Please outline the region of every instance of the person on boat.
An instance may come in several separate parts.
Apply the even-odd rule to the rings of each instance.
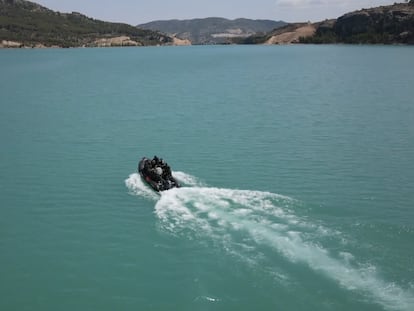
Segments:
[[[166,163],[161,157],[159,161],[159,166],[162,168],[164,168]]]
[[[162,183],[163,188],[166,189],[170,189],[170,184],[168,180],[164,179]]]
[[[163,169],[163,177],[166,179],[170,179],[172,176],[171,170],[169,166],[164,162],[164,166],[162,167]]]
[[[149,172],[149,176],[153,181],[157,182],[161,181],[161,176],[159,175],[159,171],[157,171],[158,167],[154,168],[152,168]]]
[[[144,167],[143,171],[147,174],[149,174],[149,173],[151,169],[152,168],[151,163],[150,161],[145,161],[144,166]]]

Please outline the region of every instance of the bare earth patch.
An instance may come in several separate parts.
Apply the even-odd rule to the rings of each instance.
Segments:
[[[172,45],[179,46],[186,46],[191,45],[191,41],[187,39],[182,39],[175,37],[173,37],[173,41]]]
[[[306,24],[308,25],[298,27],[292,30],[288,31],[273,35],[272,37],[265,42],[265,44],[284,44],[299,43],[299,38],[302,37],[308,37],[314,35],[316,31],[316,27],[315,26],[311,24]]]
[[[121,46],[141,46],[142,44],[138,42],[131,40],[130,37],[126,36],[118,36],[120,37],[106,38],[99,39],[94,42],[96,46],[101,47]]]
[[[4,40],[3,39],[0,43],[0,48],[19,48],[23,46],[23,44],[19,42]]]

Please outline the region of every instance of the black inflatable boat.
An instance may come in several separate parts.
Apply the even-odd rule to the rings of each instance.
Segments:
[[[158,192],[180,187],[180,185],[176,179],[172,175],[171,170],[168,164],[162,159],[155,156],[151,159],[144,157],[139,161],[138,168],[138,172],[145,182],[147,182],[154,190]]]

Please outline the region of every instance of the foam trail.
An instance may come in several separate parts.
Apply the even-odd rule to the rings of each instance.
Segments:
[[[211,238],[216,243],[221,245],[227,252],[240,258],[250,265],[257,267],[263,264],[258,262],[267,256],[260,252],[261,247],[270,248],[292,264],[303,263],[316,272],[321,273],[337,282],[340,287],[360,293],[389,310],[411,311],[414,304],[414,295],[411,291],[403,289],[396,284],[383,281],[373,266],[361,268],[352,254],[338,251],[337,255],[320,245],[321,237],[340,234],[322,226],[311,222],[296,215],[289,207],[296,204],[294,199],[267,192],[200,187],[202,183],[193,176],[182,172],[173,172],[174,176],[184,184],[192,187],[174,188],[159,195],[143,182],[138,174],[132,174],[124,181],[131,193],[156,201],[155,212],[163,228],[175,234],[193,234]],[[268,263],[264,270],[272,272],[279,281],[283,281],[286,276]]]
[[[157,200],[159,197],[156,192],[155,192],[147,185],[143,182],[139,174],[138,173],[134,173],[129,175],[129,177],[125,180],[125,184],[127,188],[128,188],[130,193],[150,199],[155,200]]]
[[[330,230],[305,220],[296,215],[288,207],[295,202],[290,198],[270,193],[262,192],[200,187],[172,189],[161,194],[160,200],[156,203],[155,211],[163,227],[176,234],[180,233],[202,235],[223,244],[224,248],[231,253],[246,257],[253,261],[257,259],[256,255],[261,247],[266,247],[276,252],[283,258],[292,264],[305,263],[309,268],[334,280],[343,288],[360,293],[389,310],[410,310],[414,304],[414,295],[395,284],[384,281],[375,271],[375,267],[361,268],[357,263],[351,264],[349,259],[352,254],[348,254],[347,259],[342,257],[344,252],[332,253],[321,246],[317,238],[324,234],[331,234]],[[312,237],[317,240],[312,243]]]
[[[145,197],[150,199],[155,200],[159,199],[159,194],[155,193],[153,189],[144,182],[138,173],[131,173],[128,178],[124,181],[126,186],[129,190],[131,194]],[[204,184],[195,177],[186,173],[178,171],[173,171],[172,174],[182,185],[187,186],[201,186]]]
[[[173,171],[172,173],[173,177],[174,177],[183,184],[185,185],[192,186],[204,186],[204,184],[197,179],[197,178],[193,176],[180,171]]]

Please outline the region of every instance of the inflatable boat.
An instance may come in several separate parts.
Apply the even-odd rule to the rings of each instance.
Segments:
[[[138,172],[144,181],[156,191],[159,192],[168,190],[174,188],[180,187],[179,183],[172,175],[171,169],[167,163],[161,158],[155,157],[151,159],[144,157],[139,161],[138,166]]]

